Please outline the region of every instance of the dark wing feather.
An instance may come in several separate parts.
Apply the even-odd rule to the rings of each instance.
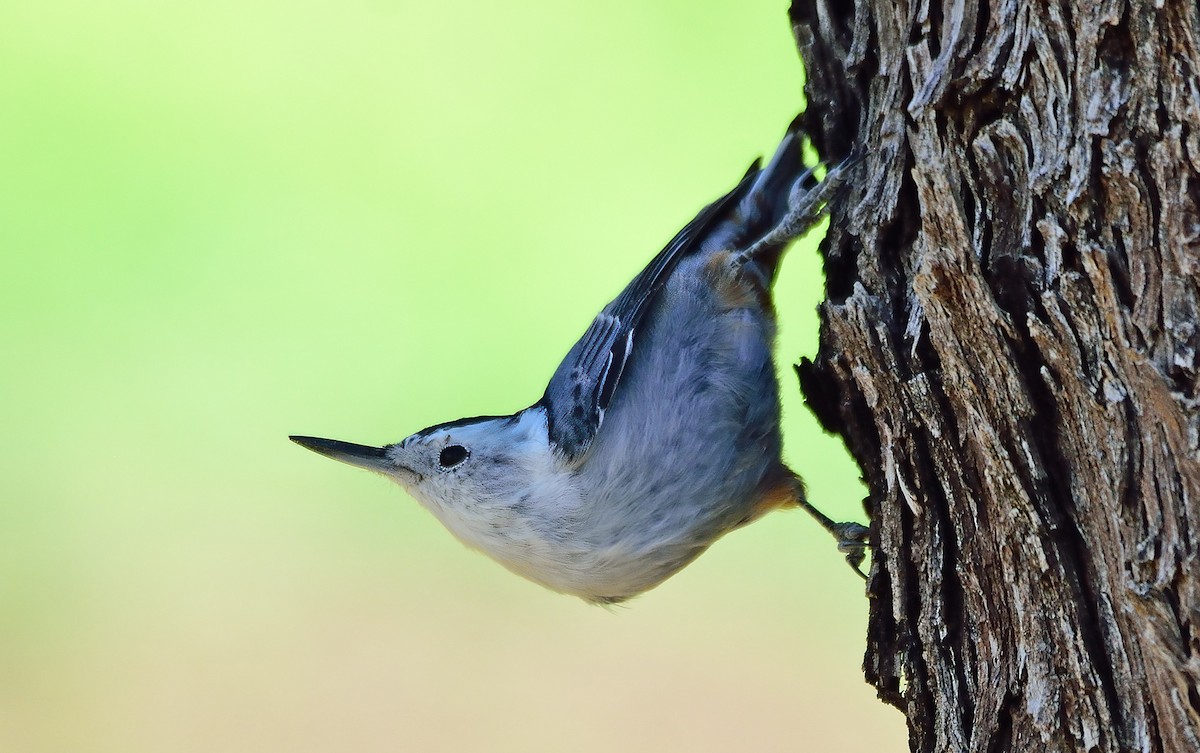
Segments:
[[[695,251],[703,241],[711,227],[737,205],[750,189],[758,172],[757,160],[736,188],[701,211],[595,319],[589,328],[571,350],[555,372],[540,403],[547,412],[550,443],[561,453],[570,458],[578,457],[586,450],[599,427],[633,349],[637,330],[679,261]]]

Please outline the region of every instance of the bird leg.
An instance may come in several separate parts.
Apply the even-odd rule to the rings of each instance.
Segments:
[[[868,543],[869,527],[855,522],[836,522],[807,501],[806,493],[802,481],[797,477],[792,477],[792,496],[797,505],[814,517],[820,525],[838,541],[838,550],[844,554],[847,562],[865,580],[867,575],[861,570],[861,565],[864,560]]]
[[[801,497],[797,503],[817,520],[838,541],[838,550],[844,554],[847,562],[859,575],[866,579],[866,575],[861,569],[861,565],[865,558],[866,549],[869,545],[868,540],[869,528],[855,522],[836,522],[809,503],[805,498]]]

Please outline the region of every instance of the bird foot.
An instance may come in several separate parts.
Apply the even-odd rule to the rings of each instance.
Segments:
[[[803,494],[802,490],[797,496],[797,504],[813,516],[820,524],[826,530],[838,540],[838,550],[844,554],[849,565],[862,577],[866,580],[867,576],[861,569],[861,565],[865,558],[868,545],[869,527],[853,522],[836,522],[809,503]]]
[[[847,562],[859,575],[866,579],[866,575],[861,569],[861,565],[865,558],[869,530],[866,526],[853,522],[834,523],[830,528],[830,532],[838,539],[838,550],[844,554]]]

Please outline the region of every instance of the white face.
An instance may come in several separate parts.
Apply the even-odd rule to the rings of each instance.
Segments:
[[[511,479],[505,478],[513,470],[512,443],[506,441],[517,421],[512,416],[464,420],[425,429],[396,444],[385,447],[385,456],[395,467],[395,471],[386,473],[430,508],[452,508],[473,506],[489,500],[510,484]]]
[[[513,571],[555,589],[574,593],[578,574],[574,572],[576,556],[563,552],[576,528],[583,501],[576,475],[563,466],[548,444],[546,414],[541,407],[530,408],[513,416],[470,419],[435,426],[417,433],[396,444],[380,448],[309,437],[292,437],[301,445],[339,461],[382,474],[399,483],[464,544],[483,551]]]
[[[573,507],[568,501],[573,495],[562,486],[570,476],[562,472],[548,445],[544,413],[537,409],[506,417],[467,419],[429,428],[383,450],[390,467],[383,472],[398,482],[464,543],[483,550],[504,562],[512,559],[514,549],[527,547],[533,540],[551,536],[559,518]]]

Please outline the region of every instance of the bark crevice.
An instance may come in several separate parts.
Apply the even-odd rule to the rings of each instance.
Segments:
[[[835,207],[825,250],[827,287],[818,357],[797,369],[809,402],[827,429],[843,435],[869,486],[874,552],[865,673],[884,700],[906,711],[913,751],[1195,751],[1200,744],[1200,556],[1194,530],[1200,519],[1200,71],[1200,23],[1194,3],[1071,0],[1035,5],[1008,0],[793,1],[793,29],[808,71],[806,126],[816,147],[831,159],[866,145],[860,178],[848,199]]]

